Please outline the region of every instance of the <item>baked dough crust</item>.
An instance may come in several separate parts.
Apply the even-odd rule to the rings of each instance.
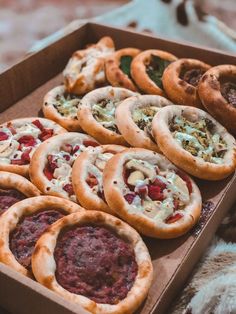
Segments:
[[[209,180],[220,180],[230,175],[235,170],[236,164],[236,156],[235,139],[227,131],[224,127],[219,124],[216,120],[203,110],[193,107],[172,105],[164,108],[160,110],[153,120],[153,134],[160,148],[167,158],[179,167],[189,173],[199,178]],[[193,118],[193,119],[206,118],[213,122],[216,131],[222,138],[226,142],[228,149],[223,158],[223,163],[219,164],[208,162],[201,158],[193,155],[182,147],[172,135],[169,128],[169,123],[174,116],[183,116],[183,114]]]
[[[66,86],[63,85],[55,87],[46,94],[44,98],[42,110],[45,117],[49,119],[54,121],[69,131],[81,131],[81,129],[77,116],[75,118],[71,117],[70,116],[66,117],[60,114],[60,112],[53,105],[57,102],[56,97],[59,96],[63,96],[66,92],[65,87]],[[78,97],[78,103],[80,102],[79,95]]]
[[[113,40],[109,37],[103,37],[95,44],[91,45],[86,49],[76,51],[72,56],[63,72],[65,85],[68,92],[77,94],[82,95],[104,84],[106,79],[105,76],[104,66],[105,60],[107,56],[114,52],[114,44]]]
[[[91,141],[98,144],[93,138],[85,134],[72,132],[67,132],[69,133],[62,134],[54,137],[48,140],[41,144],[35,152],[30,164],[30,169],[29,171],[31,180],[38,188],[43,194],[52,195],[65,198],[70,199],[68,192],[64,190],[58,185],[54,184],[45,176],[44,171],[45,167],[48,162],[47,158],[48,154],[59,153],[60,149],[63,145],[68,144],[74,145],[81,144],[85,141]]]
[[[229,79],[233,80],[236,85],[236,66],[232,65],[221,65],[213,67],[207,71],[200,81],[199,84],[198,90],[200,98],[204,106],[210,114],[222,124],[230,132],[236,136],[236,108],[232,105],[222,96],[220,88],[221,86],[221,81]]]
[[[31,182],[24,177],[21,176],[13,173],[2,171],[0,171],[0,188],[5,189],[13,189],[17,190],[23,194],[27,197],[39,196],[41,193]]]
[[[203,108],[201,101],[198,95],[197,87],[190,84],[186,81],[180,77],[182,72],[190,70],[197,69],[201,70],[203,73],[210,69],[210,65],[206,64],[199,60],[193,59],[188,59],[180,59],[170,64],[165,70],[163,74],[163,78],[162,78],[164,89],[169,99],[175,103],[181,105],[198,107],[199,108]]]
[[[131,78],[120,69],[120,63],[121,57],[126,56],[130,56],[133,58],[138,55],[141,51],[141,50],[134,48],[125,48],[118,50],[108,57],[107,58],[105,62],[105,69],[106,77],[108,81],[112,86],[117,87],[121,87],[126,88],[133,91],[138,91],[138,90]]]
[[[153,269],[149,253],[140,235],[130,226],[114,216],[102,212],[94,211],[84,211],[86,212],[75,213],[63,218],[51,226],[47,233],[46,233],[38,240],[32,259],[32,266],[33,272],[37,281],[60,295],[68,300],[80,305],[93,314],[116,314],[133,313],[141,304],[147,294],[151,284],[153,276]],[[63,228],[83,225],[90,223],[94,225],[106,226],[122,238],[128,240],[135,252],[135,257],[138,267],[138,272],[135,281],[126,298],[114,305],[104,304],[97,303],[84,296],[71,293],[58,284],[55,276],[56,266],[54,258],[54,251],[59,234]]]
[[[21,118],[12,120],[4,123],[0,125],[0,128],[5,127],[7,128],[9,124],[10,125],[14,127],[19,127],[23,125],[28,122],[32,122],[36,120],[38,120],[42,123],[45,128],[49,128],[54,130],[55,135],[67,132],[67,131],[58,124],[48,119],[36,117],[30,117],[28,118]],[[28,177],[29,173],[29,164],[25,165],[19,165],[11,164],[1,163],[1,157],[0,159],[0,170],[11,172],[27,177]]]
[[[157,145],[151,137],[144,130],[140,129],[133,119],[132,116],[133,111],[138,108],[147,108],[151,106],[154,107],[161,108],[167,105],[173,105],[170,101],[163,97],[156,95],[140,95],[134,96],[124,100],[117,108],[116,113],[116,121],[118,128],[125,139],[131,146],[149,149],[154,151],[161,152]]]
[[[16,203],[7,210],[0,218],[0,261],[24,275],[33,278],[32,272],[28,270],[18,262],[13,254],[10,249],[9,244],[10,235],[22,218],[24,216],[30,215],[39,211],[48,210],[59,210],[66,213],[70,214],[75,212],[84,210],[83,208],[76,204],[68,200],[63,200],[60,198],[52,196],[37,196],[35,197],[26,199]]]
[[[151,49],[142,52],[136,56],[133,60],[131,64],[131,75],[137,85],[144,93],[158,95],[165,96],[165,92],[155,84],[155,82],[151,80],[146,72],[146,65],[148,65],[150,61],[151,57],[151,55],[154,55],[168,61],[173,61],[177,60],[177,57],[170,53],[160,50]]]
[[[183,235],[193,227],[197,222],[200,216],[202,203],[200,191],[194,182],[189,176],[192,186],[192,192],[190,195],[190,202],[185,206],[182,218],[170,224],[165,223],[163,220],[158,219],[156,222],[139,211],[135,206],[131,205],[125,200],[124,195],[126,188],[123,176],[123,169],[125,163],[132,159],[136,159],[149,162],[156,165],[165,170],[178,170],[175,166],[168,161],[164,156],[152,151],[140,148],[130,148],[116,155],[108,161],[104,171],[104,190],[106,199],[109,205],[121,218],[127,222],[142,234],[147,236],[159,238],[174,238]]]
[[[127,143],[123,137],[123,136],[113,131],[106,128],[100,123],[95,119],[92,113],[92,105],[96,104],[96,103],[105,99],[108,99],[112,101],[117,100],[122,101],[126,98],[136,95],[136,93],[126,89],[122,88],[107,86],[108,87],[103,87],[95,90],[91,92],[84,96],[81,102],[81,105],[78,111],[78,117],[81,126],[84,131],[95,138],[99,142],[102,144],[112,144],[123,145],[127,146]]]
[[[111,210],[105,201],[95,193],[91,189],[86,181],[87,177],[88,177],[89,173],[94,174],[96,178],[100,176],[101,184],[102,185],[102,175],[103,171],[95,166],[96,158],[101,154],[106,153],[110,153],[115,154],[120,152],[126,148],[118,145],[103,145],[90,150],[88,150],[80,154],[74,163],[72,171],[72,182],[75,193],[78,200],[81,205],[85,208],[89,210],[100,210],[112,214],[116,213],[112,210]]]

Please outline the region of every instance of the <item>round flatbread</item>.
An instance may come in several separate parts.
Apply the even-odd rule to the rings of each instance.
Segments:
[[[117,127],[115,120],[115,112],[116,108],[123,100],[137,94],[126,89],[122,88],[108,86],[94,90],[82,98],[81,105],[78,111],[78,117],[81,126],[84,131],[98,140],[101,144],[108,144],[127,145],[127,143],[123,137],[120,133]]]
[[[210,65],[206,64],[199,60],[193,59],[185,59],[187,58],[175,61],[168,65],[163,74],[162,80],[165,92],[170,100],[177,104],[182,105],[198,107],[199,108],[203,108],[201,101],[198,95],[198,85],[199,81],[204,73],[210,69]]]
[[[31,264],[31,256],[38,238],[43,234],[51,224],[64,216],[78,211],[83,210],[80,206],[70,201],[51,196],[38,196],[36,197],[30,198],[20,201],[9,208],[0,218],[0,261],[26,276],[32,277]]]
[[[108,81],[112,86],[117,87],[121,87],[126,88],[133,91],[137,91],[137,88],[132,80],[130,72],[130,69],[131,63],[134,57],[138,55],[141,51],[139,49],[133,48],[124,48],[119,50],[118,50],[112,54],[108,57],[107,58],[105,62],[105,69],[106,77]]]
[[[201,196],[198,187],[188,175],[182,172],[167,160],[164,156],[152,151],[140,148],[130,148],[116,155],[108,161],[104,171],[104,187],[105,197],[109,206],[124,220],[126,221],[141,233],[147,236],[161,238],[174,238],[182,235],[192,228],[198,220],[201,212]]]
[[[114,52],[114,44],[113,40],[109,37],[104,37],[99,40],[97,44],[90,45],[87,49],[81,50],[76,51],[72,56],[63,72],[66,89],[69,93],[75,93],[73,94],[83,95],[88,92],[102,85],[106,82],[104,67],[105,58]]]
[[[136,56],[133,60],[131,64],[131,75],[133,79],[137,85],[144,93],[151,94],[160,95],[164,96],[165,94],[163,89],[162,80],[162,76],[165,69],[169,64],[177,59],[175,56],[167,52],[160,50],[151,49],[142,52]]]
[[[32,257],[32,268],[37,281],[44,285],[68,300],[80,305],[93,314],[113,314],[132,313],[139,307],[146,296],[151,285],[153,274],[153,269],[150,257],[147,249],[143,241],[140,236],[135,230],[125,223],[111,215],[96,211],[85,211],[87,212],[72,214],[63,218],[52,226],[40,239],[37,243],[36,248]]]
[[[61,126],[69,131],[82,131],[77,117],[78,106],[79,107],[82,96],[80,96],[73,94],[67,93],[64,85],[55,87],[51,90],[45,95],[42,109],[45,117],[52,120],[61,125]]]
[[[81,153],[75,161],[73,166],[72,173],[72,182],[74,191],[79,202],[84,208],[91,210],[99,210],[114,214],[115,212],[109,208],[106,202],[104,194],[103,185],[103,171],[108,160],[116,154],[120,152],[125,149],[125,147],[116,145],[103,145],[86,151]]]
[[[157,145],[152,135],[152,119],[159,109],[167,105],[172,105],[172,103],[165,98],[157,95],[137,95],[129,98],[125,100],[117,107],[116,112],[116,123],[119,130],[127,142],[131,145],[135,147],[139,147],[161,152]]]
[[[57,196],[69,199],[76,202],[76,197],[73,189],[71,180],[72,166],[76,158],[81,152],[90,147],[94,147],[99,145],[93,138],[87,135],[79,133],[70,132],[64,134],[58,135],[39,146],[32,159],[30,165],[30,177],[32,182],[45,194]]]
[[[236,66],[232,65],[221,65],[212,68],[206,72],[200,81],[199,84],[198,90],[200,98],[204,106],[210,114],[222,124],[230,132],[236,136]]]
[[[25,118],[12,120],[7,122],[0,125],[0,170],[8,171],[25,176],[28,176],[29,166],[30,161],[35,150],[42,142],[51,137],[58,134],[67,132],[66,130],[59,125],[54,122],[50,120],[36,117],[31,118]]]
[[[236,152],[235,139],[227,131],[223,126],[219,124],[216,120],[203,110],[197,108],[185,106],[177,106],[173,105],[161,109],[154,118],[152,127],[154,137],[163,153],[175,164],[189,173],[199,178],[210,180],[220,180],[230,175],[235,170],[236,164]]]
[[[41,194],[39,190],[29,181],[25,178],[19,175],[12,173],[1,171],[0,172],[0,216],[10,207],[17,202],[24,199],[28,197],[38,196]]]

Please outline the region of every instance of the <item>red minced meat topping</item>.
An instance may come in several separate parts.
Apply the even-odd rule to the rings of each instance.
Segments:
[[[0,189],[0,216],[10,207],[17,202],[26,198],[24,194],[23,194],[17,190],[13,189],[3,190],[5,189]]]
[[[236,84],[229,82],[228,82],[221,85],[221,93],[223,97],[227,100],[227,102],[236,108]]]
[[[191,85],[195,87],[197,87],[198,84],[204,72],[200,69],[190,69],[183,73],[183,75],[181,75],[181,79],[182,79]]]
[[[125,298],[132,286],[137,275],[138,268],[135,258],[134,251],[130,244],[126,242],[110,230],[104,227],[96,226],[82,226],[63,232],[60,236],[55,249],[54,256],[56,263],[56,279],[61,286],[70,292],[84,296],[98,303],[107,304],[116,304]]]
[[[14,230],[11,234],[10,239],[10,248],[15,257],[20,264],[29,270],[31,270],[31,257],[36,243],[39,238],[46,230],[49,226],[64,216],[62,213],[56,210],[49,210],[40,212],[39,212],[29,216],[25,216],[21,222],[17,224],[16,228]]]

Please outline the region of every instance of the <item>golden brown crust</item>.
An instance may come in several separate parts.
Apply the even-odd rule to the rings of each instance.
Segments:
[[[138,91],[137,88],[131,78],[121,70],[120,65],[120,61],[123,56],[129,56],[133,58],[138,55],[141,51],[141,50],[134,48],[125,48],[118,50],[108,57],[107,58],[105,62],[105,69],[106,77],[108,81],[112,86],[117,87],[121,87],[126,88],[133,91]]]
[[[147,249],[139,234],[131,227],[117,218],[106,213],[95,211],[85,211],[87,212],[72,214],[62,219],[54,224],[49,228],[48,232],[43,235],[36,244],[36,248],[32,257],[32,266],[33,272],[38,282],[39,282],[70,301],[79,304],[93,314],[131,314],[139,307],[146,296],[151,285],[153,274],[153,269],[150,257]],[[138,273],[133,285],[126,298],[114,305],[104,304],[97,303],[84,296],[71,293],[60,286],[55,277],[56,265],[54,259],[54,251],[59,234],[66,227],[70,227],[83,225],[89,223],[107,227],[112,229],[117,234],[130,243],[134,249],[136,261],[138,265]]]
[[[57,181],[54,183],[47,178],[44,173],[44,169],[48,162],[47,158],[48,154],[59,153],[62,146],[67,144],[74,145],[78,145],[83,143],[83,141],[91,141],[94,143],[98,143],[93,138],[85,134],[72,132],[67,132],[69,133],[62,134],[55,137],[46,141],[39,146],[36,151],[31,161],[30,166],[29,172],[31,181],[39,188],[39,190],[48,195],[52,195],[69,199],[76,201],[74,195],[71,195],[60,186]],[[64,179],[66,176],[64,174]]]
[[[165,98],[157,95],[140,95],[136,96],[130,97],[122,102],[117,108],[116,113],[116,121],[118,128],[125,139],[131,146],[149,149],[154,151],[161,152],[156,143],[144,130],[140,129],[133,119],[132,116],[133,111],[138,108],[147,108],[151,106],[155,107],[160,108],[167,105],[172,105],[172,103]]]
[[[146,161],[156,165],[161,168],[168,170],[177,170],[177,168],[167,160],[164,156],[152,151],[140,148],[130,148],[116,155],[108,161],[104,171],[104,190],[106,199],[109,205],[120,217],[131,225],[141,233],[147,236],[161,238],[174,238],[182,235],[191,229],[197,222],[200,216],[202,203],[200,191],[194,181],[189,177],[192,187],[192,192],[190,196],[190,202],[185,206],[182,218],[174,223],[168,224],[161,220],[154,220],[145,215],[133,205],[127,202],[124,197],[124,193],[126,193],[127,187],[124,181],[123,172],[124,164],[130,160],[135,159]]]
[[[122,88],[107,86],[108,87],[103,87],[95,90],[91,92],[84,96],[81,102],[81,105],[78,111],[78,117],[81,126],[84,131],[96,139],[103,144],[112,144],[123,145],[127,146],[127,143],[123,137],[123,136],[113,131],[106,128],[94,118],[93,114],[91,109],[93,105],[102,100],[107,99],[112,101],[116,100],[121,101],[128,97],[136,95],[135,93],[126,89]]]
[[[67,65],[63,73],[64,77],[64,81],[66,88],[68,92],[77,94],[82,95],[100,86],[104,85],[105,81],[104,63],[107,56],[114,52],[114,43],[111,38],[106,36],[102,38],[95,44],[91,45],[86,49],[76,51],[72,56]]]
[[[75,118],[71,117],[70,116],[66,117],[60,114],[60,112],[55,108],[54,104],[57,102],[56,97],[60,96],[64,96],[65,92],[65,87],[66,86],[63,85],[55,87],[47,93],[44,97],[43,106],[42,108],[44,116],[49,119],[54,121],[69,131],[81,131],[81,129],[77,116]],[[78,99],[78,104],[80,101],[78,97]]]
[[[200,100],[198,95],[197,86],[193,86],[183,79],[181,77],[183,72],[194,69],[201,70],[203,73],[210,69],[210,65],[207,64],[195,59],[184,59],[180,59],[170,64],[165,70],[163,74],[162,82],[163,82],[164,89],[169,99],[175,103],[181,105],[192,106],[200,108],[204,108],[203,107]]]
[[[41,193],[30,181],[23,177],[19,175],[13,173],[2,171],[0,171],[0,188],[3,189],[13,189],[17,190],[23,194],[27,197],[39,196]]]
[[[177,60],[176,56],[173,55],[167,52],[160,50],[151,49],[142,52],[136,56],[133,60],[131,64],[131,75],[138,87],[144,92],[148,94],[160,95],[163,96],[165,95],[164,91],[160,88],[151,80],[146,72],[146,65],[148,65],[151,59],[151,55],[154,55],[159,57],[165,60],[172,61],[173,61]]]
[[[236,66],[232,65],[220,65],[213,67],[207,71],[200,81],[199,84],[198,90],[200,98],[204,106],[210,114],[222,124],[230,132],[236,136],[236,108],[232,105],[225,99],[221,93],[221,83],[229,81],[233,81],[236,86]]]
[[[98,169],[97,165],[98,163],[97,159],[100,154],[108,153],[115,154],[125,149],[125,147],[116,145],[104,145],[95,148],[92,150],[88,150],[80,154],[74,163],[72,171],[72,181],[74,190],[77,198],[80,204],[85,208],[89,210],[100,210],[108,213],[115,214],[114,210],[111,210],[105,201],[94,192],[89,186],[86,180],[89,174],[94,175],[97,179],[99,183],[99,192],[103,191],[102,176],[103,170],[101,169],[105,166],[102,160],[99,162],[102,163]]]
[[[209,180],[220,180],[230,175],[235,170],[236,164],[236,156],[235,139],[228,133],[226,129],[222,126],[213,118],[209,114],[202,110],[197,108],[185,106],[177,106],[173,105],[164,108],[160,110],[153,120],[153,134],[160,148],[167,158],[179,167],[183,169],[187,172],[199,178]],[[194,118],[206,118],[210,120],[214,123],[217,133],[221,136],[228,146],[228,151],[225,153],[222,164],[218,164],[204,161],[202,158],[194,156],[180,145],[172,135],[169,128],[169,123],[174,116],[181,116],[184,114]]]
[[[58,210],[68,214],[70,214],[84,209],[76,204],[68,200],[63,200],[60,198],[52,196],[36,196],[38,197],[29,198],[21,201],[15,204],[8,209],[0,218],[0,226],[1,224],[0,233],[0,261],[5,264],[26,276],[32,277],[32,273],[19,263],[11,251],[9,245],[9,241],[11,232],[15,229],[17,225],[24,216],[30,215],[39,211],[48,210]]]
[[[0,125],[0,129],[2,127],[7,127],[7,125],[10,125],[14,127],[19,127],[28,122],[32,122],[33,121],[38,120],[42,123],[44,127],[53,129],[55,133],[54,132],[55,135],[67,132],[67,131],[58,124],[48,119],[41,118],[37,117],[28,117],[30,118],[25,118],[15,119],[4,123]],[[0,160],[0,170],[11,172],[27,177],[28,177],[29,171],[29,165],[19,165],[11,164],[1,163],[1,157]]]

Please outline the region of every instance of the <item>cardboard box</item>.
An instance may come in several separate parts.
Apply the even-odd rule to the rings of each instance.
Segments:
[[[226,63],[231,64],[236,64],[236,57],[218,51],[196,47],[181,43],[172,42],[152,36],[92,23],[88,23],[65,37],[39,52],[30,56],[7,71],[0,76],[0,123],[15,118],[30,116],[42,116],[41,108],[44,94],[52,88],[62,82],[62,77],[61,73],[71,55],[75,50],[83,48],[86,44],[96,42],[103,36],[108,35],[114,39],[117,49],[124,47],[136,47],[142,49],[154,48],[168,51],[179,57],[185,57],[196,58],[213,65]],[[212,210],[205,212],[197,227],[184,236],[173,240],[144,239],[150,251],[154,267],[154,280],[147,298],[137,313],[143,314],[154,313],[166,313],[171,302],[183,285],[194,266],[203,253],[222,219],[235,200],[236,174],[226,179],[218,182],[198,181],[203,197],[204,202],[208,201],[212,202]],[[30,279],[19,274],[0,263],[0,305],[13,313],[36,314],[88,313],[79,306],[69,302]]]

